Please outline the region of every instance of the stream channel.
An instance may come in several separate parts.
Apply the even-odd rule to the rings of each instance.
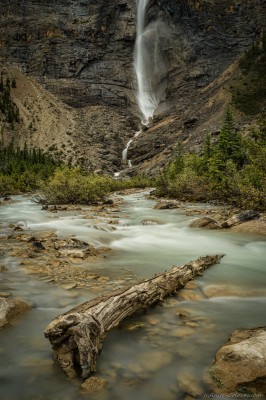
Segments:
[[[189,292],[193,294],[184,299],[181,294],[170,297],[163,305],[159,305],[131,318],[129,323],[139,329],[126,329],[126,324],[108,333],[97,364],[98,368],[96,375],[106,379],[107,385],[100,393],[86,394],[80,392],[81,379],[69,380],[54,362],[49,341],[44,338],[43,331],[54,317],[87,300],[101,294],[101,288],[76,288],[69,290],[57,286],[52,282],[45,282],[21,271],[20,261],[15,257],[1,255],[0,264],[6,266],[8,271],[0,274],[0,291],[10,291],[13,297],[22,299],[32,305],[32,309],[0,332],[0,400],[77,400],[86,398],[109,400],[184,400],[190,390],[196,398],[203,398],[205,393],[211,393],[203,378],[217,351],[227,340],[234,329],[265,326],[266,294],[266,276],[265,271],[266,249],[264,236],[233,232],[229,230],[211,230],[193,229],[188,226],[198,215],[186,215],[184,209],[162,210],[153,209],[155,201],[147,199],[144,191],[120,196],[124,200],[118,210],[114,210],[118,223],[113,227],[102,221],[95,227],[77,211],[73,213],[55,214],[45,211],[28,197],[17,196],[14,203],[0,206],[0,234],[4,235],[9,224],[23,222],[32,232],[53,231],[64,238],[72,236],[98,246],[107,246],[112,249],[101,259],[85,263],[87,268],[109,278],[111,283],[109,290],[125,283],[134,283],[137,278],[150,277],[175,265],[180,265],[201,256],[212,254],[226,254],[220,264],[213,266],[201,277],[196,278],[197,287]],[[186,210],[205,210],[214,206],[200,204],[186,204]],[[159,225],[143,225],[142,220],[157,220]],[[207,294],[219,290],[219,298]]]

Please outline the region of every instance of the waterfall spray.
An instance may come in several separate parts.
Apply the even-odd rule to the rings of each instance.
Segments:
[[[137,92],[136,94],[138,105],[142,115],[142,121],[143,125],[149,126],[152,121],[154,113],[159,104],[161,93],[160,86],[162,73],[164,69],[161,61],[159,45],[160,32],[159,31],[159,21],[145,25],[145,16],[149,0],[137,0],[137,19],[136,38],[134,60],[134,65],[137,81]]]

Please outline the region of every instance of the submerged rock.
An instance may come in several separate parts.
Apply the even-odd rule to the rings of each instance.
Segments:
[[[180,390],[185,393],[192,396],[192,398],[198,398],[203,394],[203,390],[202,388],[191,373],[184,371],[182,371],[178,373],[177,378],[178,385]]]
[[[11,293],[10,292],[6,292],[2,291],[1,293],[0,291],[0,298],[6,298],[11,296]]]
[[[146,219],[142,220],[141,224],[144,225],[159,225],[160,223],[159,221],[151,219]]]
[[[253,289],[240,287],[232,285],[227,284],[227,285],[218,285],[211,284],[213,285],[208,285],[202,289],[205,296],[209,298],[220,297],[248,297],[265,296],[266,294],[266,290],[264,289],[257,290]]]
[[[155,351],[144,352],[141,354],[139,356],[136,363],[129,364],[128,366],[129,370],[138,373],[142,374],[143,373],[152,373],[159,370],[164,367],[171,362],[172,358],[172,355],[165,351],[159,351],[153,350]]]
[[[168,201],[164,200],[166,201],[159,201],[158,204],[157,202],[153,208],[156,209],[172,209],[179,208],[181,205],[181,203],[177,201]]]
[[[215,361],[209,371],[208,382],[215,393],[223,394],[234,393],[240,393],[259,394],[261,397],[266,395],[266,326],[260,328],[234,331],[229,340],[216,354]]]

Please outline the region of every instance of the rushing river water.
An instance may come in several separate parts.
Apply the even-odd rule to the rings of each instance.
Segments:
[[[98,246],[103,245],[113,249],[106,257],[88,266],[113,279],[115,285],[119,285],[119,279],[149,277],[174,265],[178,265],[207,254],[226,254],[220,264],[212,267],[196,280],[198,288],[192,292],[199,300],[184,300],[176,295],[163,305],[152,308],[132,319],[141,327],[135,330],[116,329],[109,333],[104,342],[103,351],[98,361],[98,375],[107,380],[107,387],[97,394],[81,394],[79,379],[69,380],[53,362],[50,343],[43,336],[44,329],[55,316],[94,296],[93,291],[82,289],[65,290],[50,283],[46,283],[20,271],[19,261],[14,258],[0,255],[0,263],[6,265],[8,271],[0,274],[0,291],[10,291],[14,297],[20,298],[31,304],[33,308],[12,325],[0,331],[0,400],[77,400],[87,398],[106,400],[176,400],[185,398],[188,384],[192,382],[195,393],[200,385],[203,394],[209,391],[203,380],[204,373],[218,349],[235,329],[265,326],[266,286],[265,261],[266,257],[265,236],[235,233],[228,231],[210,231],[189,228],[189,224],[196,217],[187,216],[180,210],[153,210],[154,202],[145,198],[143,192],[124,196],[124,203],[118,213],[119,219],[115,230],[110,229],[100,230],[92,226],[81,214],[58,216],[45,211],[25,197],[17,197],[15,203],[0,207],[1,235],[9,224],[21,222],[34,232],[55,230],[57,234],[66,237],[74,235],[79,239],[91,242]],[[220,290],[221,296],[208,298],[202,294]],[[159,225],[143,225],[142,220],[157,220]],[[180,318],[180,312],[187,317]],[[191,210],[197,206],[191,205]]]

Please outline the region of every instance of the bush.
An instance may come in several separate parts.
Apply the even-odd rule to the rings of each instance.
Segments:
[[[54,174],[42,188],[42,193],[47,203],[58,204],[77,203],[84,204],[97,202],[99,200],[103,200],[109,189],[108,180],[104,180],[104,179],[95,175],[85,175],[78,168],[72,169],[64,167],[56,170]]]
[[[266,118],[260,118],[256,127],[252,129],[250,136],[243,139],[239,132],[234,130],[231,112],[227,110],[224,123],[220,135],[216,144],[211,144],[209,135],[206,138],[201,156],[193,154],[182,154],[183,169],[176,168],[176,157],[164,167],[156,182],[156,191],[158,195],[171,197],[184,198],[197,201],[215,199],[223,201],[243,207],[252,208],[262,210],[266,210]]]
[[[149,178],[142,176],[138,176],[128,180],[116,180],[109,176],[90,174],[87,173],[78,168],[61,167],[57,169],[52,177],[42,186],[41,195],[43,201],[49,204],[92,204],[100,201],[104,201],[106,198],[112,191],[136,187],[146,187],[150,185],[151,181]]]
[[[11,176],[7,176],[2,174],[0,174],[0,196],[4,196],[3,197],[19,192],[17,187],[16,182]]]

